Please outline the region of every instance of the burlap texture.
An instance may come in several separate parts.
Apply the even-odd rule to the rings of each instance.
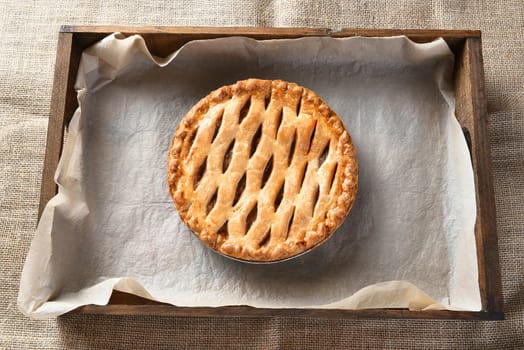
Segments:
[[[223,0],[147,1],[137,0],[121,2],[103,1],[18,1],[0,0],[0,313],[0,348],[12,349],[105,348],[259,348],[263,349],[292,348],[473,348],[515,349],[524,347],[524,11],[523,0],[466,1],[363,1],[352,3],[344,1],[277,1],[240,2]],[[323,320],[274,318],[263,319],[140,317],[122,317],[71,315],[48,321],[32,321],[22,316],[15,305],[22,265],[35,230],[58,29],[60,24],[191,25],[296,26],[326,27],[336,29],[345,27],[402,28],[482,29],[483,46],[497,209],[497,218],[506,314],[506,321]]]

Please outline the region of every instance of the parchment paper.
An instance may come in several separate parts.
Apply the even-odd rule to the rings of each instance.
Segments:
[[[472,165],[462,131],[454,116],[454,99],[451,81],[454,57],[443,40],[418,45],[405,38],[306,38],[291,40],[257,41],[240,37],[190,42],[169,57],[162,60],[149,54],[142,37],[112,35],[83,52],[76,85],[80,106],[70,123],[68,138],[55,176],[60,192],[46,205],[23,270],[18,303],[23,313],[35,318],[53,317],[85,304],[106,304],[114,289],[181,306],[246,305],[275,308],[360,308],[405,307],[418,310],[436,308],[481,310],[474,231],[476,217]],[[320,248],[295,260],[271,265],[251,265],[229,260],[206,248],[181,222],[168,193],[166,181],[167,150],[177,124],[191,106],[213,89],[250,77],[290,80],[316,91],[342,118],[356,145],[359,161],[359,191],[356,202],[344,225]]]

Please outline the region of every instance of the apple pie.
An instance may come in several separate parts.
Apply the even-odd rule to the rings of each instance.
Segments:
[[[358,187],[358,170],[356,153],[349,134],[338,116],[313,91],[290,82],[253,79],[248,79],[217,89],[199,101],[182,119],[173,137],[168,155],[168,182],[170,193],[181,218],[203,242],[222,254],[241,260],[266,262],[286,259],[307,251],[326,241],[342,223],[353,205]]]

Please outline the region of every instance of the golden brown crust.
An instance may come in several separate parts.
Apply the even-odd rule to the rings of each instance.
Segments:
[[[289,82],[250,79],[217,89],[201,100],[186,114],[175,132],[168,155],[168,183],[170,192],[181,218],[204,242],[217,251],[235,258],[253,261],[275,261],[295,256],[324,242],[342,223],[353,204],[358,186],[358,170],[356,153],[349,134],[338,116],[312,91]]]

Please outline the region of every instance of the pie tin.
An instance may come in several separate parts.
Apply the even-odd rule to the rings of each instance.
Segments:
[[[255,265],[270,265],[289,261],[303,256],[307,254],[326,243],[335,234],[336,230],[328,237],[324,240],[318,244],[304,251],[293,256],[277,260],[269,261],[246,260],[230,256],[219,251],[215,249],[204,243],[196,233],[192,229],[191,232],[200,242],[203,245],[208,249],[214,252],[219,255],[238,262]]]

